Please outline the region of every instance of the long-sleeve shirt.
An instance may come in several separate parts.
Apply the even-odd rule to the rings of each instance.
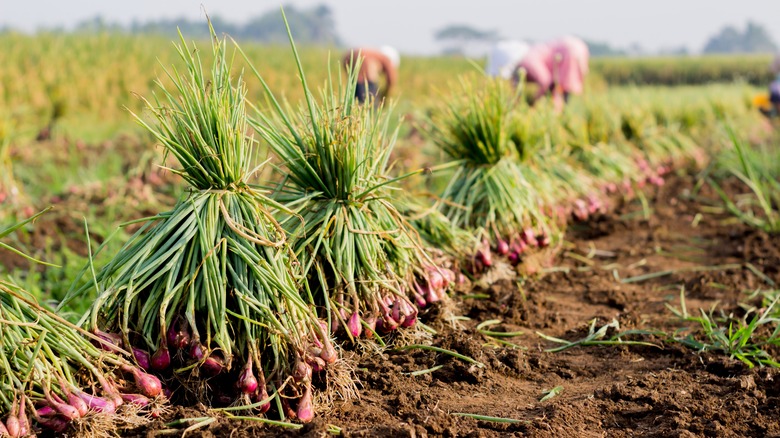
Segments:
[[[560,86],[562,90],[569,93],[578,94],[582,93],[584,78],[589,69],[588,64],[589,53],[586,43],[574,37],[564,37],[557,40],[532,46],[518,66],[526,71],[526,77],[529,82],[535,83],[545,92],[555,85]]]
[[[552,71],[554,83],[559,84],[564,91],[575,94],[581,94],[583,89],[584,79],[588,72],[589,51],[586,44],[580,39],[573,37],[564,37],[551,43],[553,56],[553,67]]]
[[[542,91],[546,92],[553,84],[552,66],[553,64],[553,55],[551,46],[545,43],[533,45],[528,51],[522,60],[518,65],[518,69],[525,69],[526,81],[536,83]]]

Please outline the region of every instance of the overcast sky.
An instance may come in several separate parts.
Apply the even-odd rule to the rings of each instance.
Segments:
[[[544,40],[563,34],[575,34],[590,40],[603,41],[618,47],[626,47],[635,42],[649,50],[685,46],[693,51],[700,51],[708,37],[727,24],[743,28],[748,20],[753,20],[767,27],[776,42],[780,42],[780,1],[772,0],[433,0],[210,0],[0,0],[0,26],[7,25],[26,31],[32,31],[42,26],[73,26],[76,22],[99,14],[108,20],[128,24],[134,19],[172,18],[184,16],[191,18],[203,17],[201,5],[212,15],[219,15],[238,24],[285,3],[305,7],[323,3],[330,5],[334,13],[340,35],[349,45],[393,45],[405,53],[433,53],[439,49],[432,35],[438,29],[453,23],[465,24],[484,30],[496,30],[504,37]]]

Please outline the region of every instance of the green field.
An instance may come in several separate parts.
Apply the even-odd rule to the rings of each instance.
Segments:
[[[167,207],[183,190],[172,175],[159,171],[163,152],[132,118],[132,113],[145,114],[141,98],[154,95],[157,79],[170,88],[170,81],[165,72],[183,68],[171,42],[161,38],[112,35],[49,35],[29,36],[6,34],[0,36],[0,89],[7,144],[4,154],[25,197],[24,205],[38,212],[57,201],[67,200],[67,209],[57,208],[47,215],[72,223],[64,230],[56,230],[34,246],[22,236],[18,242],[36,255],[67,266],[52,277],[60,282],[37,285],[33,281],[47,281],[51,276],[48,268],[42,280],[35,273],[28,287],[43,291],[43,297],[60,296],[73,272],[85,262],[84,218],[97,244],[110,235],[119,224]],[[708,85],[663,86],[670,84],[699,82],[706,78],[725,83],[742,71],[758,68],[765,58],[695,58],[688,60],[670,59],[595,59],[587,93],[574,99],[562,118],[553,117],[546,106],[527,114],[525,136],[566,150],[571,144],[625,141],[620,124],[629,121],[646,130],[673,130],[714,145],[721,142],[723,121],[735,126],[755,126],[759,119],[751,105],[752,96],[760,90],[743,81]],[[437,165],[447,159],[422,132],[429,129],[429,117],[456,96],[461,82],[485,82],[475,63],[456,57],[407,57],[402,64],[398,89],[393,94],[391,125],[400,127],[400,136],[394,150],[394,172],[400,174],[420,167]],[[295,106],[302,103],[297,70],[288,48],[250,45],[242,47],[271,89]],[[331,77],[345,79],[336,62],[339,53],[324,49],[301,49],[301,61],[310,83],[319,88],[327,80],[329,64]],[[233,71],[245,75],[249,101],[268,109],[258,81],[239,56]],[[434,193],[444,188],[448,175],[425,177],[425,186]],[[53,127],[52,139],[36,143],[35,136],[51,122]],[[137,184],[160,180],[157,173],[164,175],[158,186],[137,191]],[[259,147],[257,162],[266,158],[268,149]],[[401,182],[410,187],[419,187],[419,178]],[[120,230],[114,246],[128,237]],[[685,71],[687,80],[668,79]],[[6,225],[19,215],[5,214]],[[128,209],[124,196],[136,198]],[[621,85],[633,81],[655,85]]]
[[[180,65],[171,42],[161,37],[134,37],[118,35],[45,35],[31,36],[7,33],[0,35],[0,61],[4,67],[0,72],[0,98],[3,114],[18,119],[23,135],[34,136],[52,116],[56,117],[63,135],[97,141],[113,137],[117,132],[131,129],[132,122],[126,109],[137,111],[142,107],[137,96],[149,96],[154,88],[153,82],[158,78],[165,80],[163,66]],[[697,85],[711,83],[746,83],[762,87],[772,79],[768,69],[769,57],[763,56],[656,58],[595,58],[591,62],[590,92],[595,93],[614,85]],[[440,99],[460,75],[480,76],[479,59],[475,62],[455,57],[405,57],[400,70],[401,81],[395,94],[399,111],[405,113],[423,109]],[[287,47],[270,47],[247,43],[244,48],[271,88],[283,94],[293,103],[301,98],[294,66]],[[301,59],[312,83],[319,84],[326,80],[328,63],[336,70],[341,53],[337,48],[329,49],[301,49]],[[247,76],[251,99],[258,100],[261,94],[259,85],[253,77]],[[244,68],[238,61],[236,69]]]

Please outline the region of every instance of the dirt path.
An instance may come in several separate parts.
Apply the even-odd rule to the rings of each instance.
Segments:
[[[672,178],[659,192],[651,194],[652,215],[645,221],[640,203],[619,206],[612,214],[571,228],[567,236],[570,245],[557,257],[553,271],[519,285],[515,280],[502,280],[486,288],[477,287],[471,292],[488,298],[455,298],[455,314],[465,316],[454,330],[443,309],[432,309],[422,319],[438,333],[432,339],[433,345],[459,352],[484,364],[483,368],[442,354],[424,350],[392,351],[359,357],[356,374],[362,387],[359,400],[338,403],[299,432],[222,421],[188,436],[328,436],[328,425],[336,425],[349,437],[420,437],[424,436],[475,437],[524,436],[556,437],[579,436],[780,436],[780,377],[775,369],[748,368],[741,362],[713,354],[700,355],[680,345],[665,343],[649,335],[641,338],[660,347],[641,346],[575,347],[555,354],[544,350],[556,345],[540,338],[536,332],[570,340],[586,337],[592,319],[598,328],[615,320],[621,329],[663,330],[670,333],[684,325],[665,305],[679,306],[680,287],[685,287],[687,307],[691,312],[717,304],[727,312],[741,312],[739,303],[749,301],[744,291],[766,286],[766,281],[745,266],[746,262],[775,282],[780,282],[778,240],[736,224],[723,224],[726,217],[712,213],[687,197],[693,186],[690,178]],[[489,328],[496,331],[523,331],[523,335],[507,339],[523,349],[498,347],[474,329],[479,323],[496,318],[503,322]],[[452,413],[470,413],[521,420],[507,425],[457,416]],[[540,402],[545,390],[562,386],[559,395]],[[441,365],[438,370],[415,377],[407,373]],[[669,274],[641,280],[641,275],[664,272]],[[153,428],[137,432],[141,437],[161,426],[162,420]],[[184,410],[171,417],[189,415]]]

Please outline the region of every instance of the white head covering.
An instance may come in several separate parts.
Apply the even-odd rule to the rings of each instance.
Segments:
[[[492,77],[501,77],[506,79],[510,79],[514,69],[522,60],[530,49],[530,45],[522,41],[512,40],[503,40],[495,43],[490,51],[486,68],[486,73]]]
[[[394,48],[390,46],[385,45],[385,46],[380,47],[379,51],[390,59],[393,65],[397,68],[400,66],[400,55],[398,51]]]

